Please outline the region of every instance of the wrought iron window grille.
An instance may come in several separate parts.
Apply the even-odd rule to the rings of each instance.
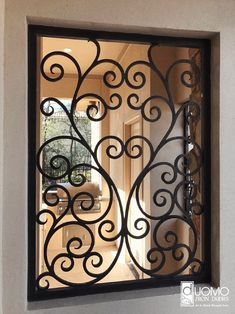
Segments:
[[[210,280],[210,121],[210,78],[209,74],[210,44],[207,40],[163,37],[148,35],[111,33],[37,26],[29,26],[29,156],[28,189],[29,193],[28,248],[28,299],[33,300],[100,292],[124,290],[178,284],[183,279],[205,282]],[[159,144],[155,146],[150,139],[142,135],[135,135],[125,140],[113,134],[101,137],[93,149],[83,136],[74,120],[74,114],[78,102],[87,97],[94,98],[99,101],[90,102],[86,110],[87,117],[93,122],[102,121],[112,112],[119,110],[123,105],[140,114],[142,120],[151,124],[158,123],[162,116],[161,108],[157,105],[148,106],[151,101],[161,101],[167,106],[171,115],[171,121]],[[45,72],[45,63],[54,56],[62,56],[72,62],[77,72],[77,84],[71,99],[71,107],[67,107],[56,97],[47,97],[40,102],[40,115],[52,118],[55,111],[52,105],[47,111],[45,106],[48,101],[56,103],[63,111],[70,123],[73,133],[69,135],[57,135],[37,146],[37,115],[36,111],[37,87],[37,71],[48,82],[57,82],[63,78],[66,70],[60,63],[51,64],[50,73]],[[124,204],[117,186],[98,158],[98,151],[106,140],[107,144],[105,151],[108,159],[116,160],[125,156],[134,161],[143,156],[145,144],[149,151],[149,158],[135,180]],[[96,54],[91,65],[83,73],[78,61],[69,53],[62,51],[54,51],[45,55],[38,66],[37,49],[37,39],[41,36],[64,37],[88,40],[96,47]],[[102,58],[100,40],[121,41],[148,44],[147,60],[136,60],[125,67],[114,59]],[[48,145],[58,140],[68,140],[84,147],[94,162],[93,163],[79,162],[73,164],[62,152],[52,157],[47,167],[43,167],[42,162],[43,152]],[[197,55],[187,59],[180,59],[173,62],[163,74],[153,58],[153,50],[161,45],[192,48],[200,52],[200,66],[196,62]],[[141,186],[144,179],[150,172],[163,165],[168,169],[161,172],[162,186],[156,187],[152,200],[156,207],[163,208],[168,204],[168,209],[162,214],[153,214],[144,209],[140,197]],[[52,258],[48,257],[48,248],[52,238],[57,231],[73,224],[85,229],[90,238],[89,244],[85,247],[81,238],[74,236],[65,244],[65,249]],[[114,70],[110,69],[103,74],[103,82],[112,92],[108,102],[100,95],[90,92],[83,94],[79,92],[88,74],[96,67],[107,63],[118,71],[118,77]],[[173,99],[170,83],[172,71],[180,64],[190,65],[191,70],[185,70],[180,74],[179,83],[192,90],[198,88],[203,95],[198,103],[193,97],[177,108]],[[107,207],[96,218],[87,220],[77,214],[82,211],[89,213],[95,207],[98,213],[102,202],[102,195],[81,189],[88,180],[85,173],[89,170],[96,171],[108,186],[109,198],[103,200]],[[109,282],[101,282],[115,267],[124,245],[130,257],[131,264],[138,279]],[[164,235],[165,246],[159,240],[158,235],[163,225],[172,219],[187,224],[190,230],[191,244],[182,241],[175,230],[168,230]],[[147,78],[140,67],[145,67],[157,76],[165,90],[164,95],[152,92],[146,99],[140,99],[138,92],[145,86]],[[107,267],[101,268],[105,263],[105,258],[96,247],[93,226],[102,241],[117,243],[117,250],[113,259]],[[165,145],[178,140],[183,141],[184,151],[175,157],[172,163],[158,158],[158,154]],[[139,240],[151,237],[151,245],[145,255],[147,267],[143,266],[132,251],[131,239]],[[38,228],[48,223],[50,218],[50,226],[42,245],[43,257],[45,265],[44,271],[39,271],[38,250]],[[79,260],[89,280],[81,283],[68,279],[59,274],[72,272]],[[42,197],[45,208],[36,209],[36,200],[38,196],[36,178],[39,174],[51,183],[43,190]],[[130,229],[129,222],[133,197],[135,198],[139,211],[139,216],[135,218],[134,225],[135,233]],[[108,216],[114,201],[118,204],[120,224],[119,229]],[[201,121],[201,143],[199,144],[191,134],[192,124]],[[182,114],[184,118],[184,134],[172,136],[172,131]],[[180,267],[162,272],[169,255],[176,262],[182,263]],[[117,90],[125,84],[131,91],[125,100]],[[202,258],[197,257],[199,233],[203,233]],[[77,188],[77,193],[72,194],[66,185],[60,184],[60,179],[66,178],[73,188]],[[50,278],[60,284],[57,288],[50,288]],[[69,212],[73,220],[60,223]],[[204,217],[199,231],[197,225],[198,217]],[[178,200],[178,194],[183,195],[184,207]],[[49,208],[59,206],[59,215]],[[198,202],[199,189],[202,196]],[[139,271],[144,275],[139,279]],[[174,186],[173,192],[168,186]],[[58,189],[63,197],[59,196]],[[55,269],[59,266],[60,272]]]

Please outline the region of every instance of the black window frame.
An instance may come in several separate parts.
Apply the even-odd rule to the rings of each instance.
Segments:
[[[169,37],[144,34],[111,32],[69,28],[53,27],[38,25],[29,25],[28,28],[28,301],[49,299],[89,294],[140,289],[177,285],[183,280],[193,281],[196,283],[209,283],[211,279],[211,180],[211,159],[210,136],[211,132],[210,119],[210,58],[211,42],[207,39],[201,39],[177,37]],[[202,70],[204,74],[202,83],[204,92],[203,99],[207,106],[203,107],[202,122],[203,134],[202,138],[204,150],[203,160],[205,169],[204,174],[204,203],[207,210],[205,217],[205,225],[206,235],[204,240],[205,250],[205,267],[204,272],[199,275],[178,275],[175,278],[158,280],[154,278],[98,284],[90,286],[68,288],[50,289],[46,291],[38,291],[35,284],[36,264],[36,226],[35,222],[36,218],[35,204],[36,196],[36,109],[32,104],[36,102],[37,84],[37,36],[48,36],[70,38],[83,38],[100,39],[114,41],[123,41],[136,43],[140,42],[151,43],[161,43],[181,47],[200,48],[202,52]]]

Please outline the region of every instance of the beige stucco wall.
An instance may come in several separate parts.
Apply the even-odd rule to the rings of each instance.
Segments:
[[[4,144],[2,149],[4,160],[3,182],[1,210],[3,217],[3,227],[1,231],[3,250],[3,261],[2,265],[3,277],[1,285],[3,314],[33,314],[64,313],[68,314],[79,313],[115,314],[120,313],[181,313],[179,302],[179,288],[166,288],[88,296],[53,301],[39,302],[28,305],[26,301],[27,275],[27,121],[27,20],[44,24],[62,25],[123,31],[130,31],[172,35],[213,37],[213,89],[212,106],[213,130],[212,134],[213,162],[212,194],[213,226],[213,278],[218,281],[218,274],[220,270],[220,283],[229,287],[231,292],[230,308],[203,308],[199,310],[203,313],[233,313],[235,306],[234,298],[235,286],[234,248],[235,238],[234,228],[235,180],[234,146],[235,120],[234,100],[235,96],[235,17],[235,1],[231,0],[183,0],[179,1],[153,0],[146,1],[138,0],[99,0],[58,0],[5,0],[5,30],[1,18],[0,39],[4,34],[4,75],[0,77],[0,93],[4,87],[4,97],[0,96],[1,110],[4,109],[4,124],[0,123],[0,133],[4,138]],[[198,309],[194,308],[181,312],[196,313]],[[219,257],[221,261],[220,269],[216,261]],[[0,45],[0,65],[2,58],[2,51]],[[216,171],[220,159],[220,172]],[[220,188],[220,196],[218,189],[218,179]],[[220,249],[217,248],[220,241]],[[0,7],[1,16],[3,11]]]
[[[4,13],[5,5],[4,1],[0,1],[0,124],[3,125],[3,113],[4,91],[4,87],[3,83],[4,77],[3,71],[4,57]],[[0,149],[0,233],[1,231],[0,238],[0,265],[2,265],[2,219],[3,197],[3,150],[4,149]],[[0,313],[2,313],[2,266],[0,269]],[[2,148],[3,146],[3,133],[1,129],[0,134],[0,147]]]

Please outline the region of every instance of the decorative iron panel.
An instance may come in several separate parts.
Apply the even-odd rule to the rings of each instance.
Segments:
[[[160,285],[165,282],[176,283],[186,277],[198,281],[208,279],[208,231],[209,198],[207,194],[209,179],[208,161],[209,151],[205,122],[209,108],[206,86],[205,46],[203,41],[191,41],[154,37],[142,36],[143,58],[137,60],[132,52],[129,63],[125,61],[125,52],[120,60],[110,58],[102,50],[106,41],[97,33],[91,32],[89,36],[81,31],[77,37],[87,45],[94,53],[92,62],[84,69],[72,53],[56,50],[44,54],[36,63],[35,58],[31,60],[34,82],[34,91],[31,95],[30,105],[37,127],[41,124],[41,138],[36,140],[36,133],[33,140],[36,156],[31,162],[32,170],[29,180],[37,190],[30,199],[29,228],[34,234],[30,241],[29,255],[33,253],[29,267],[31,281],[29,295],[48,298],[50,291],[64,291],[70,287],[76,294],[96,291],[112,283],[112,289],[120,289],[122,282],[129,281],[130,286],[138,283]],[[66,65],[73,66],[75,81],[69,99],[66,104],[60,97],[42,95],[38,105],[36,101],[36,85],[49,84],[53,91],[53,86],[66,78]],[[84,92],[86,82],[99,67],[104,69],[98,80],[106,91],[106,96],[91,89]],[[137,134],[131,135],[133,124],[131,119],[118,125],[121,110],[131,115],[139,128]],[[121,258],[130,273],[130,277],[111,277],[115,268],[121,272]],[[135,51],[141,50],[141,43],[135,42],[136,36],[128,35],[133,38],[126,50],[139,45]],[[56,126],[60,123],[66,123],[66,129],[62,131]],[[115,35],[106,34],[103,38],[115,40]],[[117,42],[121,43],[126,37],[119,34]],[[38,29],[32,31],[34,44]],[[189,96],[183,100],[180,92]],[[36,113],[36,106],[40,107],[40,113]],[[41,72],[36,80],[36,71]],[[169,57],[163,57],[169,50]],[[111,130],[119,130],[115,135]],[[49,139],[45,132],[51,133]],[[41,34],[47,34],[48,28]],[[93,183],[95,177],[99,183]],[[108,126],[105,134],[104,125]],[[81,105],[87,100],[86,106]]]

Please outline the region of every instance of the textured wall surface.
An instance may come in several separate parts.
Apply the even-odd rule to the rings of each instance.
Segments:
[[[181,309],[179,303],[179,287],[165,288],[80,297],[27,304],[26,298],[27,280],[27,26],[28,22],[48,25],[82,27],[90,29],[104,29],[120,31],[130,31],[182,36],[212,38],[213,55],[212,80],[212,141],[213,159],[212,163],[213,183],[212,187],[213,243],[213,278],[215,282],[228,286],[231,292],[230,308],[200,308],[201,313],[235,313],[235,301],[231,298],[235,293],[235,284],[234,249],[235,237],[234,227],[235,181],[235,165],[234,161],[235,149],[234,141],[235,127],[235,109],[234,105],[235,93],[235,1],[231,0],[183,0],[179,1],[153,0],[144,1],[140,0],[59,0],[5,0],[5,11],[0,7],[1,16],[5,12],[5,29],[0,25],[0,39],[4,34],[4,75],[0,77],[0,111],[4,110],[4,123],[0,122],[0,133],[4,140],[3,151],[4,168],[1,183],[3,183],[0,219],[3,215],[2,241],[3,251],[2,271],[3,275],[1,287],[3,314],[21,314],[30,313],[35,314],[64,313],[69,314],[78,313],[85,314],[150,313],[197,313],[199,308]],[[0,42],[0,65],[2,62],[2,47]],[[1,92],[4,85],[4,100]],[[221,168],[217,172],[219,161]]]
[[[5,1],[1,0],[0,3],[0,125],[3,125],[3,114],[4,92],[4,83],[3,85],[4,79],[3,71],[4,57],[4,9]],[[2,195],[3,191],[3,150],[4,149],[0,149],[0,265],[1,263],[0,270],[0,313],[2,314],[2,261],[2,217],[3,199]],[[0,135],[0,147],[2,148],[3,146],[3,133],[1,128]]]

